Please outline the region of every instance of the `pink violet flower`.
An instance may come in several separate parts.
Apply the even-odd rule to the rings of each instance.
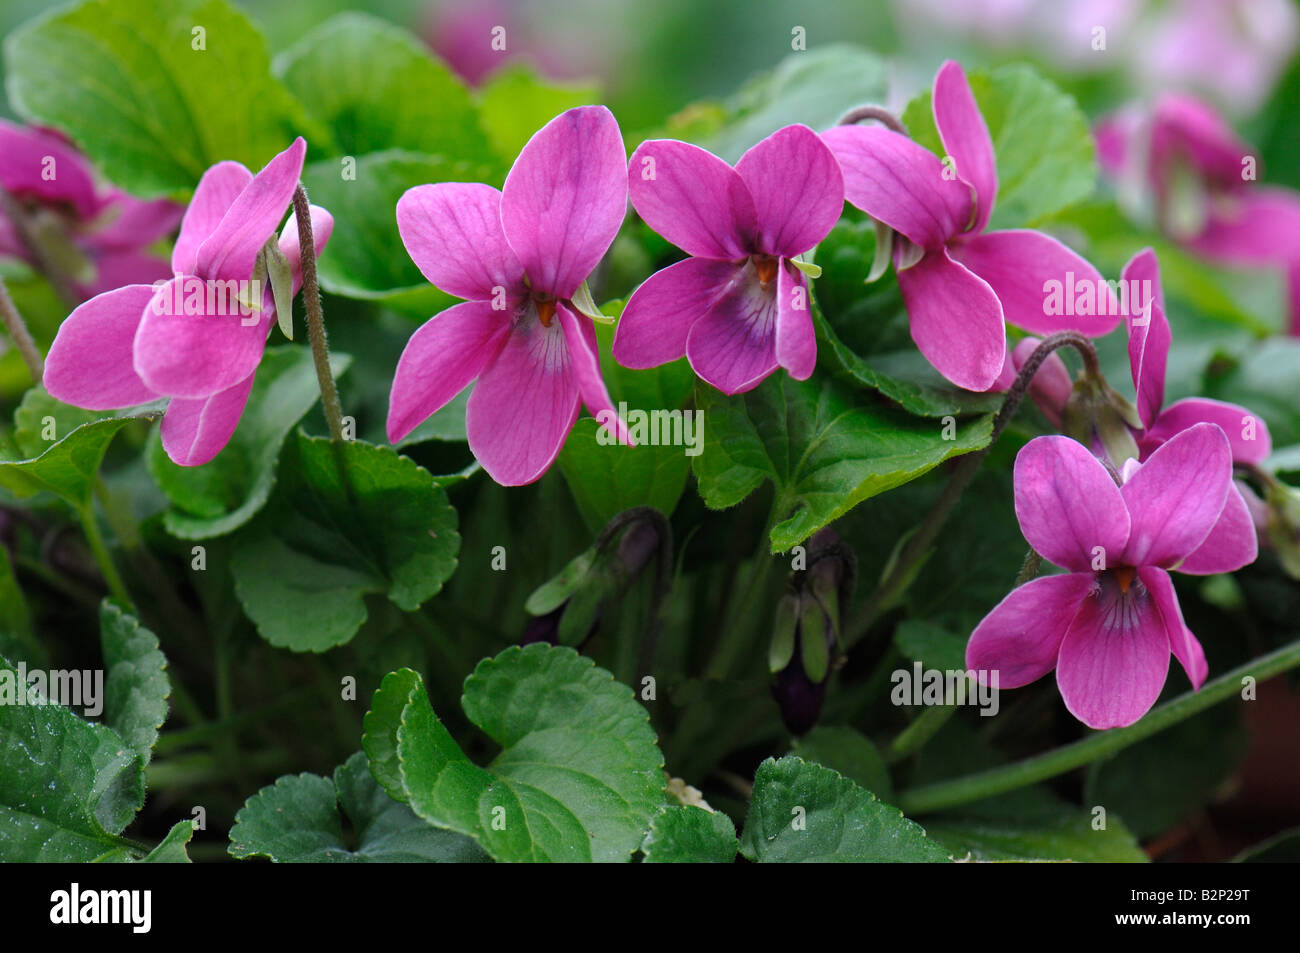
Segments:
[[[809,378],[816,364],[816,341],[804,271],[793,260],[826,237],[844,210],[843,178],[834,156],[812,129],[794,124],[778,130],[748,150],[733,167],[700,147],[674,140],[650,140],[641,144],[631,158],[628,175],[632,205],[650,227],[691,256],[654,274],[632,294],[619,321],[613,345],[614,358],[629,368],[649,368],[686,356],[696,375],[726,395],[749,391],[780,366],[800,381]]]
[[[1102,167],[1119,183],[1122,199],[1149,190],[1154,199],[1154,213],[1163,232],[1211,261],[1232,266],[1284,268],[1288,285],[1291,334],[1300,336],[1300,191],[1256,183],[1257,157],[1212,107],[1190,96],[1166,93],[1147,113],[1133,106],[1101,119],[1094,130]]]
[[[1103,729],[1133,724],[1151,708],[1165,684],[1171,652],[1197,690],[1209,672],[1202,647],[1184,622],[1168,570],[1193,571],[1185,563],[1192,554],[1204,551],[1231,493],[1231,451],[1226,435],[1214,424],[1200,423],[1176,435],[1140,464],[1132,459],[1123,467],[1121,487],[1083,445],[1062,435],[1033,438],[1018,454],[1014,468],[1015,508],[1022,532],[1033,549],[1068,572],[1036,578],[1013,590],[976,627],[967,646],[966,665],[980,673],[997,673],[999,688],[1019,688],[1054,670],[1067,709],[1088,727]],[[1226,539],[1206,556],[1218,572],[1231,571],[1255,560],[1254,533],[1248,540]]]
[[[1096,269],[1064,244],[1042,232],[1026,229],[985,232],[996,200],[998,181],[992,140],[961,66],[950,59],[938,70],[933,87],[933,114],[940,138],[955,168],[903,134],[875,126],[838,126],[821,134],[843,166],[847,201],[897,232],[893,259],[914,342],[932,365],[952,383],[975,392],[1005,385],[1008,354],[1005,327],[1008,322],[1038,335],[1073,329],[1094,337],[1106,334],[1118,324],[1118,305]],[[1055,315],[1047,305],[1047,282],[1092,289],[1094,315]]]
[[[50,130],[23,127],[0,119],[0,186],[38,223],[37,227],[63,246],[57,254],[69,269],[74,291],[84,299],[126,284],[152,281],[168,274],[167,263],[147,250],[150,245],[171,233],[182,217],[183,207],[167,199],[143,201],[115,188],[97,183],[93,168],[63,137]],[[0,256],[12,256],[36,265],[31,249],[26,247],[15,225],[0,214]]]
[[[626,153],[615,117],[603,105],[572,108],[549,122],[528,141],[506,178],[503,190],[479,183],[443,183],[413,187],[398,201],[396,217],[405,248],[426,278],[444,291],[467,300],[434,316],[414,333],[400,357],[391,391],[387,433],[395,444],[474,381],[465,423],[470,449],[491,477],[503,485],[523,485],[538,479],[555,460],[583,404],[604,425],[610,417],[621,441],[632,444],[603,383],[586,279],[610,246],[625,216],[627,197]]]
[[[172,256],[173,279],[153,285],[135,283],[99,295],[77,308],[62,324],[47,357],[44,383],[49,392],[60,401],[92,410],[118,409],[170,398],[161,425],[162,445],[175,464],[194,467],[210,461],[228,442],[242,416],[276,311],[270,283],[252,284],[260,252],[275,237],[299,181],[307,146],[301,137],[254,175],[240,163],[224,160],[205,171],[184,216]],[[292,295],[301,288],[301,261],[296,220],[291,214],[276,241],[292,272]],[[326,209],[311,206],[314,242],[318,253],[327,243],[334,221]],[[236,286],[242,283],[251,291],[261,291],[259,312],[237,305]]]

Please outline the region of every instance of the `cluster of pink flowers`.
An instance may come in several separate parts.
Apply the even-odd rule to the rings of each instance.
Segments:
[[[1097,337],[1118,327],[1122,308],[1109,299],[1089,315],[1057,314],[1043,303],[1050,283],[1085,282],[1113,297],[1097,269],[1055,238],[1033,229],[989,231],[999,183],[992,138],[961,66],[949,60],[936,74],[931,104],[945,159],[886,127],[840,126],[819,135],[804,125],[785,126],[751,148],[733,167],[700,147],[673,140],[646,140],[628,159],[618,124],[602,105],[571,108],[538,131],[519,154],[501,190],[474,182],[412,187],[397,203],[396,219],[404,246],[428,281],[464,301],[434,316],[410,337],[393,376],[387,431],[395,443],[472,384],[465,425],[470,449],[494,480],[509,486],[530,483],[549,470],[584,405],[619,442],[633,444],[602,379],[594,322],[604,321],[586,287],[632,206],[646,223],[688,255],[648,278],[627,301],[614,335],[612,356],[627,368],[648,368],[685,358],[701,379],[726,394],[746,393],[778,369],[807,380],[818,360],[808,280],[821,272],[805,258],[839,221],[845,199],[891,230],[892,259],[917,349],[951,382],[973,391],[1006,389],[1038,340],[1008,348],[1008,323],[1034,335],[1070,330]],[[1032,440],[1015,466],[1016,511],[1027,541],[1068,573],[1037,579],[1013,591],[976,629],[967,648],[970,667],[999,673],[1001,687],[1019,686],[1055,669],[1065,703],[1082,722],[1101,728],[1132,723],[1151,706],[1163,686],[1171,652],[1198,688],[1208,670],[1201,647],[1183,622],[1168,570],[1199,574],[1232,571],[1256,558],[1255,525],[1233,478],[1233,463],[1258,463],[1271,451],[1267,427],[1242,407],[1197,398],[1164,405],[1165,362],[1171,339],[1155,254],[1147,248],[1126,266],[1122,277],[1155,289],[1126,320],[1136,404],[1127,458],[1056,435]],[[242,414],[276,311],[270,288],[240,314],[188,303],[183,288],[249,281],[277,257],[302,283],[295,219],[276,236],[301,174],[307,145],[300,138],[255,176],[238,163],[220,162],[205,173],[181,224],[168,283],[118,283],[76,309],[63,324],[49,355],[46,384],[53,396],[83,407],[106,410],[169,398],[161,436],[170,458],[186,466],[207,462],[228,442]],[[1203,111],[1183,101],[1166,101],[1149,131],[1147,175],[1160,203],[1170,203],[1169,168],[1189,157],[1205,178],[1204,214],[1186,240],[1209,255],[1234,260],[1267,248],[1269,261],[1298,270],[1289,235],[1260,242],[1258,220],[1282,206],[1300,223],[1300,202],[1239,183],[1240,146]],[[132,235],[136,246],[170,229],[169,208],[97,191],[73,153],[57,139],[0,125],[15,146],[0,164],[0,184],[25,200],[66,207],[81,225],[76,241],[114,276],[111,236]],[[1050,420],[1060,423],[1075,387],[1059,357],[1045,362],[1031,391]],[[1134,130],[1126,118],[1101,127],[1102,156],[1111,168],[1127,167]],[[36,154],[57,153],[67,172],[55,185],[31,177]],[[325,209],[311,209],[317,248],[327,242],[333,221]],[[108,205],[117,208],[117,223],[94,227]],[[162,305],[186,299],[183,312]]]

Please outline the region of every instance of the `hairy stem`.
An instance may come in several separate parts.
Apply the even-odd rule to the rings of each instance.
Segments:
[[[1096,733],[1066,746],[1011,764],[952,780],[912,789],[902,793],[897,805],[907,814],[921,814],[950,808],[1028,786],[1104,758],[1231,697],[1242,689],[1242,680],[1248,676],[1261,681],[1300,665],[1300,641],[1296,641],[1234,669],[1206,684],[1198,691],[1186,693],[1153,710],[1133,725]]]
[[[865,105],[850,110],[842,116],[838,122],[839,125],[850,125],[871,120],[877,121],[891,130],[905,136],[908,135],[908,131],[899,118],[881,106]]]
[[[309,202],[305,189],[300,183],[294,192],[293,201],[299,238],[302,275],[302,288],[309,338],[322,398],[322,405],[332,439],[337,442],[344,438],[341,404],[331,368],[317,273],[317,265]]]
[[[1076,332],[1066,331],[1052,335],[1038,346],[1020,370],[992,423],[989,443],[982,449],[961,457],[936,502],[903,548],[892,570],[868,597],[855,623],[846,634],[846,646],[851,646],[861,639],[874,623],[884,607],[890,604],[906,586],[917,562],[922,559],[986,456],[1014,415],[1025,395],[1034,376],[1048,356],[1061,347],[1072,346],[1079,352],[1089,373],[1099,374],[1096,351],[1088,337]]]
[[[40,385],[43,377],[43,359],[37,346],[19,312],[3,280],[0,278],[0,319],[27,367],[35,384]]]

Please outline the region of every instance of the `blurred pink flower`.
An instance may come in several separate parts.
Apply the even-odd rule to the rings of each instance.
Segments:
[[[0,186],[18,203],[69,274],[74,290],[84,299],[126,284],[152,281],[168,274],[167,262],[146,251],[150,245],[171,233],[183,215],[184,207],[168,200],[141,201],[115,188],[97,183],[92,167],[66,140],[53,131],[24,127],[0,119]],[[26,245],[17,227],[0,213],[0,256],[15,256],[35,266],[38,259]]]
[[[1289,285],[1291,333],[1300,335],[1300,191],[1256,183],[1258,157],[1208,104],[1186,96],[1169,94],[1160,98],[1149,113],[1132,106],[1098,121],[1095,131],[1100,162],[1107,173],[1117,180],[1122,198],[1131,203],[1140,201],[1144,188],[1151,191],[1156,219],[1164,232],[1207,258],[1228,265],[1284,268]]]

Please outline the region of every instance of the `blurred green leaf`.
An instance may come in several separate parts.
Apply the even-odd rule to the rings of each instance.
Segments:
[[[298,43],[274,59],[274,72],[304,104],[310,115],[331,129],[338,154],[354,157],[399,146],[410,151],[453,156],[460,160],[492,164],[496,158],[479,121],[478,111],[463,83],[412,34],[392,24],[362,12],[347,12],[334,16],[306,34]]]
[[[477,161],[396,149],[340,159],[328,159],[309,163],[302,176],[313,202],[329,209],[335,218],[334,232],[319,261],[319,277],[325,290],[347,297],[381,300],[385,305],[416,316],[429,317],[458,301],[429,285],[407,253],[399,235],[394,210],[397,202],[407,190],[418,185],[451,181],[489,181],[492,169]]]
[[[1051,213],[1089,196],[1096,180],[1095,146],[1086,117],[1070,96],[1026,64],[1014,64],[987,71],[972,71],[967,77],[992,139],[998,174],[998,193],[988,228],[994,230],[1030,226]],[[914,139],[940,156],[947,155],[934,124],[930,91],[925,91],[910,102],[901,118]]]
[[[830,43],[789,55],[770,73],[748,83],[726,107],[729,117],[725,125],[702,144],[732,164],[751,146],[786,125],[799,122],[819,132],[835,124],[842,115],[853,107],[869,103],[880,104],[887,100],[888,67],[883,59],[856,46]]]
[[[599,87],[585,83],[563,83],[538,77],[530,68],[520,65],[509,65],[493,73],[479,93],[479,108],[483,123],[497,154],[506,165],[511,164],[531,136],[554,117],[573,107],[600,102]],[[443,151],[439,149],[428,149],[432,152]]]
[[[16,111],[28,121],[63,129],[115,185],[142,196],[188,194],[208,167],[222,160],[235,159],[256,170],[285,148],[299,131],[312,133],[299,104],[272,76],[265,40],[242,13],[222,0],[88,0],[75,6],[56,9],[14,31],[5,42],[8,96]]]

